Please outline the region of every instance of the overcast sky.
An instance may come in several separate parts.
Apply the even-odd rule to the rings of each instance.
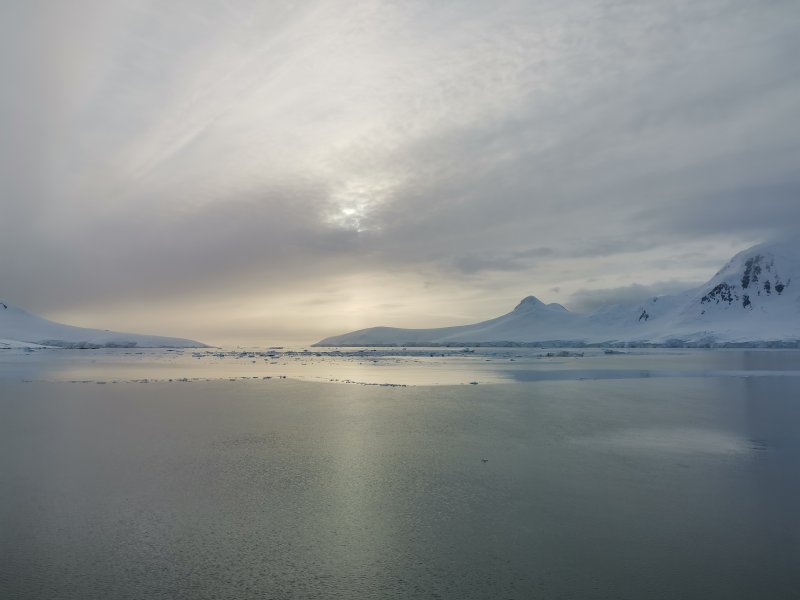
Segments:
[[[512,1],[318,0],[289,2],[245,0],[69,0],[4,0],[0,22],[0,297],[42,315],[78,325],[189,337],[212,343],[312,342],[328,335],[371,325],[434,326],[473,322],[505,313],[527,294],[588,311],[599,302],[674,291],[705,281],[735,252],[800,224],[800,5],[796,0]]]

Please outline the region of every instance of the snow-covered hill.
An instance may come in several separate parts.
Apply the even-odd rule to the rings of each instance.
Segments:
[[[53,322],[27,312],[4,301],[0,301],[0,348],[17,348],[43,346],[70,348],[125,347],[206,347],[202,343],[187,339],[114,332],[76,327]]]
[[[445,344],[462,345],[514,343],[560,345],[580,345],[584,344],[698,346],[735,345],[797,345],[800,340],[800,242],[782,242],[757,245],[736,255],[707,284],[677,295],[654,297],[645,303],[608,305],[588,314],[574,313],[557,304],[546,305],[533,296],[526,297],[509,313],[494,319],[470,325],[431,329],[370,328],[327,338],[318,342],[318,346],[406,345]]]

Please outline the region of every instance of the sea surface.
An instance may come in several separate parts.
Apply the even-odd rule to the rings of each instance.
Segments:
[[[349,599],[371,598],[533,599],[797,599],[800,587],[800,352],[789,350],[629,350],[609,355],[601,349],[281,349],[0,351],[0,599]]]

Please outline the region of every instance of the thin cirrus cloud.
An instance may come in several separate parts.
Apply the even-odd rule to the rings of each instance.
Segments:
[[[721,260],[749,243],[785,232],[798,218],[800,138],[794,112],[800,100],[800,22],[794,2],[690,1],[652,2],[392,2],[385,0],[283,2],[211,1],[174,2],[76,0],[69,4],[11,1],[0,28],[2,69],[10,91],[0,102],[2,185],[0,236],[0,272],[8,298],[49,315],[88,319],[91,307],[103,306],[111,326],[137,325],[129,302],[143,299],[169,324],[169,310],[195,299],[196,322],[208,322],[207,310],[224,289],[233,307],[270,306],[269,314],[242,307],[232,328],[262,337],[299,317],[281,306],[329,289],[334,300],[309,304],[320,337],[343,325],[337,314],[360,315],[346,325],[429,323],[444,315],[459,322],[495,315],[516,297],[536,292],[577,308],[591,303],[589,289],[622,291],[706,278],[709,257]],[[213,336],[224,330],[224,319],[216,314]],[[696,265],[675,255],[702,254]],[[187,321],[185,334],[202,337]]]

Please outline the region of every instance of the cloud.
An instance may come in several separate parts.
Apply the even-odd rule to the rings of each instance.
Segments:
[[[776,237],[797,232],[797,225],[800,221],[800,178],[781,181],[767,181],[757,184],[744,182],[737,176],[723,190],[700,196],[681,204],[680,210],[668,210],[664,207],[652,207],[641,217],[649,221],[655,221],[667,228],[681,229],[689,236],[718,235],[733,231],[750,232],[767,237]]]
[[[468,275],[486,271],[520,271],[529,270],[536,260],[553,255],[553,249],[545,247],[540,247],[519,251],[496,254],[485,252],[480,254],[474,253],[468,253],[448,259],[456,270]]]
[[[579,289],[571,294],[569,305],[572,309],[581,312],[590,312],[604,305],[613,304],[632,304],[647,301],[657,296],[676,294],[687,291],[702,284],[702,282],[688,282],[671,280],[647,285],[633,284],[612,288],[586,289]]]
[[[146,300],[153,306],[219,295],[276,300],[289,288],[314,298],[321,281],[335,290],[359,280],[364,296],[372,293],[370,274],[392,274],[380,282],[402,297],[423,277],[449,290],[466,289],[457,311],[500,309],[530,286],[576,293],[590,277],[610,289],[623,282],[615,274],[623,263],[627,280],[650,284],[650,267],[658,260],[664,279],[693,280],[710,256],[680,257],[688,248],[713,247],[712,257],[792,228],[798,220],[800,133],[795,114],[800,98],[800,34],[793,2],[750,3],[743,1],[652,3],[606,1],[459,3],[312,0],[289,3],[182,1],[170,2],[77,0],[67,8],[52,2],[12,1],[0,26],[0,58],[6,93],[0,99],[0,280],[9,299],[46,313]],[[647,261],[625,260],[646,253]]]

